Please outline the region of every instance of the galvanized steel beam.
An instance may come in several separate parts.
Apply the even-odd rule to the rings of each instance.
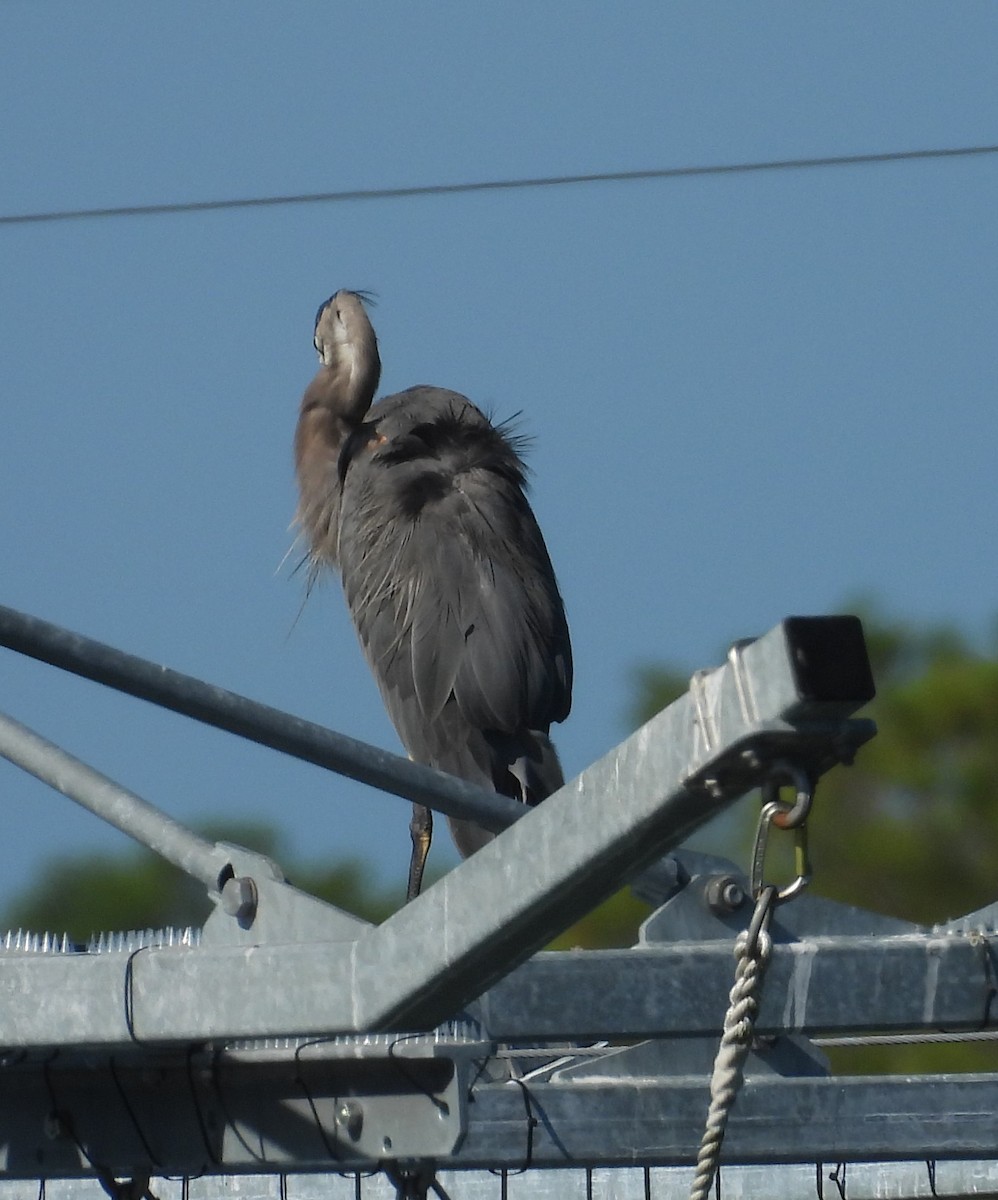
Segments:
[[[345,924],[338,943],[308,941],[305,936],[344,916],[316,902],[304,930],[295,929],[295,897],[284,900],[285,935],[297,945],[254,946],[248,933],[244,949],[205,942],[186,948],[143,948],[115,954],[0,953],[0,977],[4,990],[0,1037],[5,1046],[74,1045],[122,1045],[135,1039],[162,1041],[197,1030],[202,1037],[286,1034],[294,1022],[313,1020],[325,1028],[298,1030],[310,1034],[340,1031],[347,1020],[339,1006],[350,1003],[344,986],[360,925]],[[900,937],[835,936],[775,944],[755,1028],[762,1037],[795,1031],[809,1035],[996,1029],[987,941],[978,934],[923,934]],[[491,1038],[498,1041],[591,1040],[606,1038],[717,1036],[734,973],[730,942],[716,941],[630,950],[541,953],[493,986],[471,1009]],[[145,960],[176,964],[154,974],[166,990],[157,1008],[177,1010],[177,1016],[164,1012],[157,1037],[151,1037],[150,1001],[135,1002],[135,980],[149,990]],[[220,1033],[220,1027],[233,1025],[231,1008],[246,1010],[245,1029]],[[306,1016],[313,992],[326,995],[318,1018]],[[259,986],[261,994],[247,999],[239,995],[248,986]],[[263,884],[268,897],[285,885]]]
[[[994,973],[988,957],[994,952],[980,935],[922,933],[899,937],[832,936],[774,944],[756,1023],[757,1034],[887,1031],[976,1030],[998,1027],[998,1013],[993,1012]],[[734,976],[732,944],[726,940],[620,950],[540,953],[490,989],[474,1008],[491,1035],[499,1040],[566,1038],[580,1041],[603,1038],[716,1035]]]
[[[631,1078],[474,1084],[464,1097],[470,1075],[451,1070],[448,1061],[403,1056],[355,1064],[352,1075],[342,1063],[287,1060],[253,1071],[200,1054],[168,1064],[120,1060],[111,1068],[24,1067],[0,1073],[0,1173],[8,1178],[79,1177],[93,1173],[93,1163],[106,1164],[116,1175],[144,1171],[167,1175],[270,1173],[292,1170],[368,1170],[400,1159],[431,1158],[438,1169],[497,1169],[686,1165],[695,1160],[708,1100],[708,1078],[653,1076]],[[877,1078],[793,1078],[748,1076],[727,1125],[723,1162],[729,1164],[980,1158],[993,1152],[998,1075]]]

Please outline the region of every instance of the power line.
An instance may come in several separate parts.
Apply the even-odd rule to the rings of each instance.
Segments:
[[[998,154],[998,145],[979,146],[821,157],[554,176],[386,188],[377,188],[257,197],[66,210],[0,215],[0,225],[40,224],[83,219],[144,216],[308,204],[382,200],[506,190],[521,190],[609,182],[627,182],[742,173],[856,165]]]

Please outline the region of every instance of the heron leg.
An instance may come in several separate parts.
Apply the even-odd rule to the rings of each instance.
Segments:
[[[432,839],[432,811],[428,808],[413,802],[410,829],[412,846],[407,889],[406,902],[412,901],[420,893],[425,865]]]

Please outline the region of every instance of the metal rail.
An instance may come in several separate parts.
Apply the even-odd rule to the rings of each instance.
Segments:
[[[510,799],[242,696],[21,612],[0,605],[0,646],[4,647],[243,738],[457,818],[470,820],[494,832],[500,832],[523,814],[523,806]]]
[[[7,715],[0,713],[0,755],[76,802],[214,890],[220,888],[219,877],[227,862],[224,852],[123,787]]]
[[[928,1200],[994,1197],[998,1192],[998,1163],[992,1160],[847,1162],[815,1159],[803,1164],[768,1163],[763,1166],[724,1165],[719,1172],[719,1189],[724,1200],[822,1200],[839,1200],[844,1193],[850,1200]],[[688,1200],[691,1172],[689,1167],[566,1167],[523,1172],[522,1165],[510,1170],[454,1171],[443,1169],[427,1176],[452,1200]],[[398,1200],[397,1184],[384,1172],[327,1170],[321,1173],[217,1177],[152,1178],[149,1190],[159,1200]],[[108,1190],[95,1179],[49,1181],[41,1200],[107,1200]],[[37,1200],[41,1189],[19,1180],[0,1183],[0,1200]]]

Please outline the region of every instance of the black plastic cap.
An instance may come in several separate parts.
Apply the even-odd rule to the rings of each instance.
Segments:
[[[875,687],[861,622],[857,616],[790,617],[783,622],[799,695],[802,701],[821,703],[842,703],[865,704],[875,697]]]

